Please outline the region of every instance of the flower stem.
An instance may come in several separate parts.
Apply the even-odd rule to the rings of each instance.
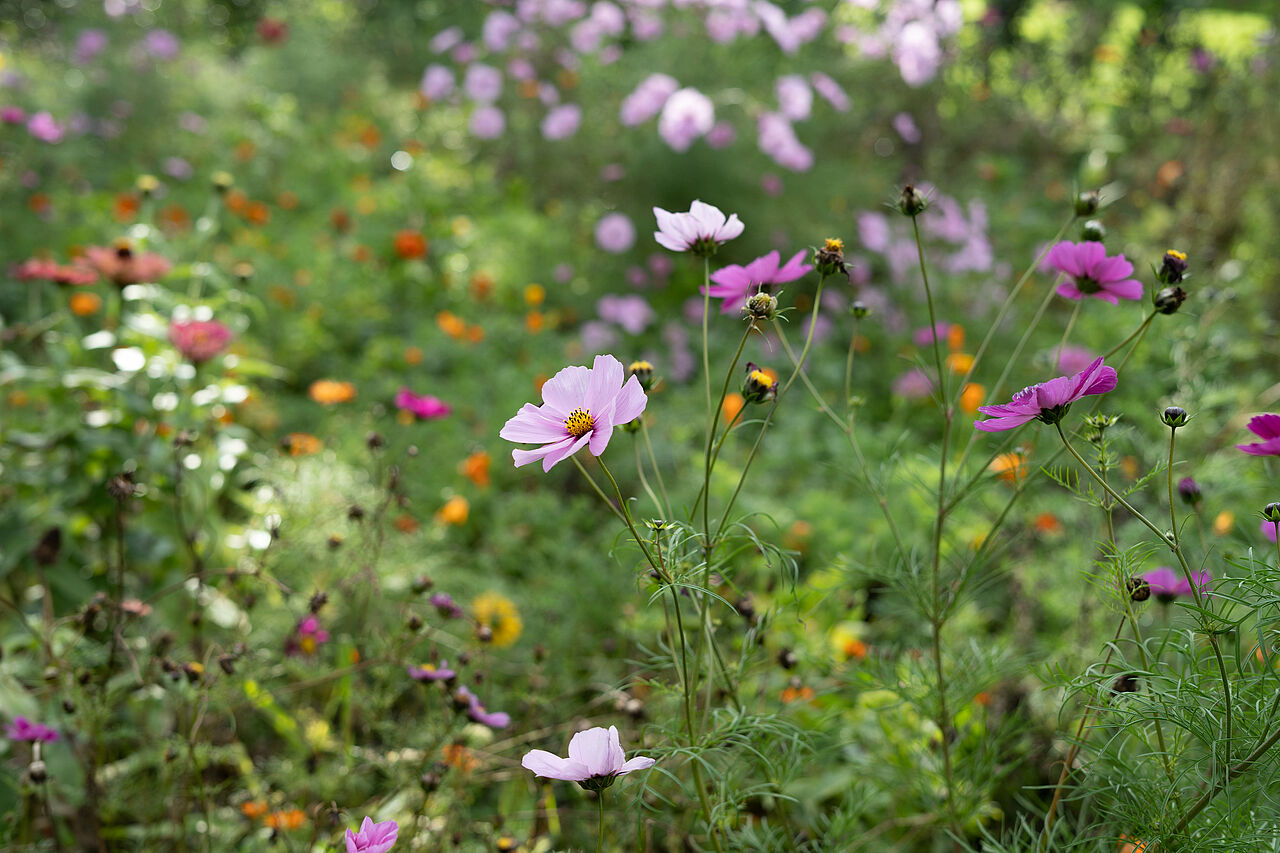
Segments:
[[[603,849],[605,833],[605,816],[604,805],[605,793],[602,789],[597,795],[599,810],[597,853],[602,853]]]
[[[663,499],[664,510],[669,517],[671,512],[669,499],[665,485],[653,449],[645,421],[641,418],[641,433],[660,493]]]
[[[1079,315],[1083,304],[1083,299],[1077,301],[1056,351],[1054,359],[1054,371],[1056,372],[1059,368],[1062,353],[1065,347]]]
[[[1103,357],[1107,359],[1137,337],[1144,334],[1158,312],[1152,311],[1144,320],[1142,324],[1123,340],[1105,353]]]

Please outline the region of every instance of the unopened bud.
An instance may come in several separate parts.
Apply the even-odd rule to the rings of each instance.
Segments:
[[[1187,292],[1178,286],[1168,286],[1157,291],[1153,297],[1153,303],[1156,310],[1161,314],[1170,315],[1177,312],[1187,297]]]
[[[762,290],[748,298],[743,308],[743,315],[755,321],[767,321],[775,318],[779,301],[775,296]]]
[[[42,784],[48,779],[46,763],[41,760],[34,760],[28,765],[27,772],[28,776],[33,783],[38,784]]]
[[[870,308],[860,300],[853,302],[850,310],[855,319],[863,319],[870,315]]]
[[[1262,515],[1265,520],[1273,523],[1280,522],[1280,502],[1271,502],[1263,510]]]
[[[1100,200],[1099,193],[1095,190],[1079,193],[1075,201],[1075,212],[1077,216],[1082,217],[1091,216],[1098,211]]]
[[[929,202],[928,198],[917,190],[914,186],[908,184],[903,187],[897,205],[900,212],[907,216],[914,218],[927,209]]]
[[[211,177],[211,183],[216,192],[220,194],[224,194],[231,189],[234,184],[234,178],[230,173],[223,171],[216,171]]]
[[[1112,689],[1115,694],[1138,692],[1138,679],[1136,675],[1132,674],[1125,674],[1117,678],[1113,684]]]
[[[1195,480],[1189,476],[1180,480],[1177,485],[1177,489],[1182,500],[1186,503],[1193,506],[1197,505],[1202,500],[1202,494],[1200,488]]]
[[[328,597],[326,593],[322,591],[317,591],[311,597],[309,603],[309,610],[311,614],[318,614],[328,602]]]
[[[1165,425],[1175,429],[1186,425],[1189,418],[1188,414],[1183,408],[1176,406],[1170,406],[1165,409],[1162,414],[1162,421]]]
[[[777,395],[778,383],[756,365],[748,361],[746,368],[747,373],[742,389],[742,394],[745,401],[751,403],[763,403],[775,399]]]
[[[628,375],[636,377],[643,390],[648,391],[652,388],[654,375],[654,366],[649,362],[645,360],[636,360],[631,363],[628,368]]]
[[[1099,220],[1093,219],[1089,219],[1083,224],[1081,232],[1081,237],[1083,241],[1101,242],[1105,239],[1106,233],[1106,228]]]
[[[1125,584],[1128,591],[1130,599],[1135,602],[1142,602],[1148,600],[1151,594],[1151,588],[1149,583],[1146,579],[1139,577],[1130,577]]]
[[[235,657],[230,654],[224,654],[218,657],[218,661],[219,667],[223,670],[226,675],[233,675],[234,673]]]
[[[1187,255],[1183,252],[1171,249],[1166,251],[1162,258],[1160,267],[1156,275],[1162,283],[1169,285],[1180,283],[1184,278],[1188,266]]]
[[[821,248],[815,250],[814,265],[820,275],[827,276],[842,273],[847,275],[848,269],[845,259],[843,241],[838,238],[827,238]]]
[[[156,176],[149,174],[142,174],[136,180],[136,187],[143,196],[148,198],[155,194],[160,187],[160,183]]]

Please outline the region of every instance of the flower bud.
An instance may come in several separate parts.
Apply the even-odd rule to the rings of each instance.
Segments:
[[[218,664],[225,674],[230,676],[234,674],[235,657],[230,654],[221,654],[218,659]]]
[[[752,403],[762,403],[776,399],[778,383],[756,365],[748,361],[746,368],[747,374],[741,392],[745,401]]]
[[[929,206],[929,200],[913,186],[909,184],[903,187],[897,206],[900,212],[907,216],[915,218]]]
[[[135,495],[135,488],[132,472],[125,472],[111,477],[108,481],[106,487],[108,494],[118,502],[122,503]]]
[[[1125,674],[1117,678],[1113,684],[1112,689],[1115,694],[1137,692],[1139,686],[1137,676],[1133,674]]]
[[[422,629],[424,623],[420,616],[414,612],[409,617],[406,623],[407,627],[411,632],[416,633]]]
[[[778,655],[778,661],[779,665],[788,670],[792,669],[797,665],[798,659],[794,651],[788,648],[783,648]]]
[[[1189,417],[1185,409],[1177,406],[1170,406],[1165,409],[1162,414],[1162,421],[1165,425],[1175,429],[1186,425],[1188,421]]]
[[[1157,272],[1157,276],[1161,282],[1167,285],[1180,283],[1184,278],[1188,266],[1186,254],[1180,251],[1171,249],[1166,251],[1162,258],[1161,265]]]
[[[45,762],[41,760],[34,760],[28,765],[27,772],[29,778],[35,784],[43,784],[47,779],[47,768]]]
[[[1187,293],[1179,286],[1170,286],[1161,289],[1154,294],[1153,299],[1154,306],[1159,313],[1169,315],[1176,313],[1186,299]]]
[[[31,551],[31,555],[36,564],[46,568],[56,562],[61,549],[62,536],[60,527],[52,527],[45,532],[36,547]]]
[[[1135,602],[1142,602],[1148,600],[1151,594],[1151,588],[1149,582],[1145,579],[1141,577],[1130,577],[1126,582],[1126,586],[1130,599]]]
[[[1263,510],[1262,515],[1265,520],[1273,523],[1280,522],[1280,502],[1271,502]]]
[[[1075,201],[1075,212],[1077,216],[1082,217],[1091,216],[1097,212],[1100,202],[1099,193],[1095,190],[1083,192],[1078,195]]]
[[[143,174],[137,178],[135,184],[140,193],[145,197],[151,197],[159,189],[160,183],[158,179],[153,175],[149,174]]]
[[[490,626],[483,624],[477,626],[475,633],[476,638],[479,642],[487,644],[493,641],[493,630]]]
[[[239,280],[242,285],[247,283],[253,277],[255,270],[252,264],[245,262],[238,262],[232,266],[232,274]]]
[[[1203,497],[1200,488],[1194,479],[1190,477],[1184,477],[1177,484],[1177,490],[1183,501],[1189,505],[1194,506],[1198,505]]]
[[[503,835],[495,840],[495,849],[501,853],[509,853],[518,849],[519,843],[517,839],[509,835]]]
[[[309,600],[309,612],[314,615],[319,613],[328,602],[328,597],[326,593],[322,591],[316,591]]]
[[[211,177],[211,182],[215,191],[220,194],[224,194],[230,190],[234,185],[234,178],[230,173],[223,171],[216,171]]]
[[[744,315],[755,321],[767,321],[775,318],[778,305],[778,301],[776,297],[762,290],[748,298],[742,310]]]
[[[366,444],[369,449],[375,451],[382,449],[385,445],[385,439],[380,433],[372,432],[366,436]]]
[[[358,504],[353,504],[349,509],[347,515],[348,519],[352,521],[361,521],[365,515],[365,510]]]
[[[636,377],[643,390],[647,392],[652,388],[654,376],[654,366],[649,362],[645,360],[636,360],[631,363],[628,368],[628,375]]]
[[[416,577],[412,582],[411,588],[415,594],[422,594],[433,588],[434,582],[430,577],[424,575]]]
[[[833,275],[837,272],[847,274],[848,270],[843,251],[844,245],[842,240],[838,238],[827,238],[822,248],[815,250],[814,259],[815,269],[823,276]]]
[[[870,309],[864,302],[857,300],[853,302],[850,310],[855,319],[863,319],[870,315]]]
[[[1099,220],[1093,219],[1088,219],[1082,227],[1081,236],[1082,241],[1088,241],[1101,242],[1105,239],[1106,233],[1106,228]]]

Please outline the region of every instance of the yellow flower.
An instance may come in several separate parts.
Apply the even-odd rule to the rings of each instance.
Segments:
[[[523,625],[515,604],[508,598],[498,593],[490,591],[481,594],[472,602],[472,614],[478,625],[486,627],[491,631],[491,644],[496,647],[504,647],[512,645],[521,634]]]
[[[437,512],[435,517],[438,522],[450,525],[461,525],[466,523],[469,515],[469,503],[465,498],[459,495],[454,495]]]

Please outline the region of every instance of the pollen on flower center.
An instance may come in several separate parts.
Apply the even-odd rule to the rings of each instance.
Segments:
[[[582,436],[594,428],[595,422],[589,411],[583,408],[575,408],[564,421],[565,426],[568,431],[573,437],[577,438]]]

